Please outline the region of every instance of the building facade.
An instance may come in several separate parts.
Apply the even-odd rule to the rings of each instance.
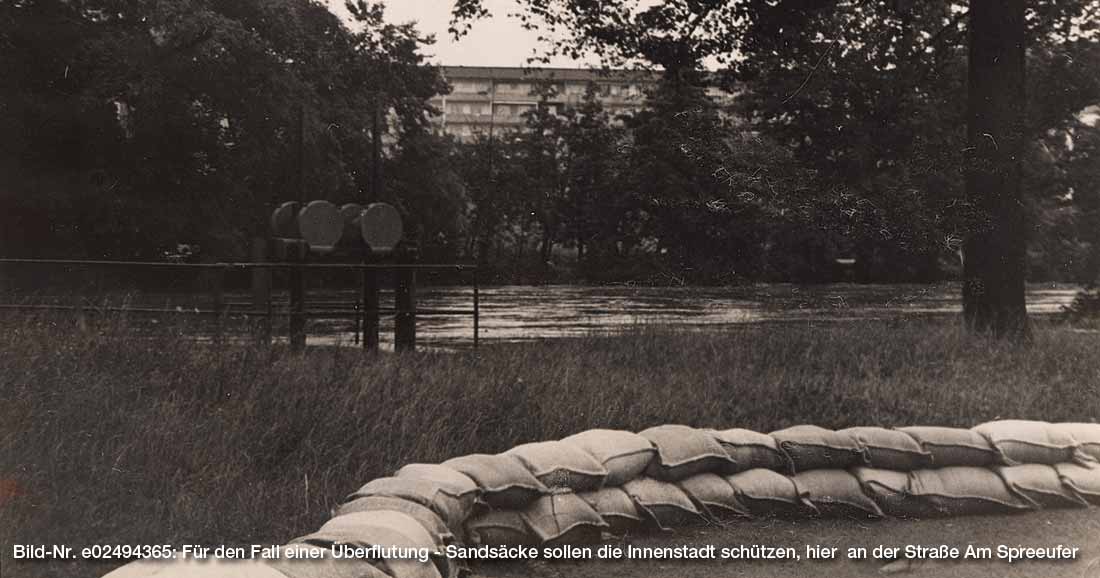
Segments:
[[[541,98],[537,90],[538,86],[551,85],[554,94],[547,102],[549,107],[556,112],[566,107],[580,105],[590,83],[596,83],[602,105],[613,117],[638,111],[643,107],[647,92],[658,80],[660,73],[624,70],[605,72],[587,69],[544,68],[536,69],[490,67],[446,66],[440,70],[452,88],[452,93],[434,97],[430,103],[441,113],[432,119],[438,131],[469,141],[479,134],[490,135],[520,128],[524,125],[523,114],[537,106]],[[721,98],[726,94],[717,89],[710,89],[712,95]]]

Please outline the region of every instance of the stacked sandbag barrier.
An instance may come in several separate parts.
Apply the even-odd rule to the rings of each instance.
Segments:
[[[535,546],[594,542],[605,536],[649,528],[668,529],[696,522],[777,516],[880,518],[887,516],[913,518],[1017,512],[1046,508],[1088,507],[1100,504],[1100,424],[1001,420],[966,429],[939,427],[857,427],[836,431],[805,424],[765,434],[743,429],[714,430],[667,424],[641,431],[591,430],[553,441],[524,444],[500,454],[472,454],[436,464],[407,464],[390,477],[373,480],[349,496],[323,527],[280,548],[279,558],[234,564],[138,562],[122,567],[104,578],[231,576],[243,578],[449,578],[463,573],[463,560],[445,555],[449,546]]]

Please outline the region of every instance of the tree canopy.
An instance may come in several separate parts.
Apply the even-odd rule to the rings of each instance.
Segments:
[[[663,199],[675,194],[670,174],[692,174],[696,178],[718,172],[743,181],[753,175],[785,176],[785,187],[769,197],[772,214],[803,214],[799,229],[833,254],[858,256],[858,275],[867,279],[929,279],[959,263],[956,255],[976,217],[964,191],[966,136],[967,3],[734,0],[670,0],[658,2],[559,0],[514,0],[519,19],[548,39],[547,54],[596,55],[608,66],[634,65],[661,69],[671,85],[686,74],[696,74],[691,84],[718,83],[736,95],[734,115],[740,127],[777,146],[770,155],[759,155],[741,172],[729,170],[749,147],[728,151],[727,140],[700,125],[669,134],[680,146],[680,159],[656,154],[638,188],[661,189]],[[1026,202],[1049,208],[1067,189],[1038,176],[1057,169],[1042,148],[1061,148],[1081,109],[1100,101],[1100,80],[1094,72],[1100,63],[1100,2],[1039,0],[1026,4],[1028,108],[1026,112],[1029,160],[1024,172]],[[701,108],[688,102],[661,107],[661,88],[650,103],[646,130],[683,120]],[[454,32],[487,13],[480,0],[455,0]],[[689,212],[679,211],[669,218],[691,231]],[[704,189],[712,201],[739,192]],[[1058,234],[1035,225],[1034,236]],[[792,154],[796,163],[785,162],[782,148]]]
[[[393,111],[401,143],[415,142],[411,135],[427,131],[428,99],[446,88],[436,69],[426,66],[420,51],[427,42],[412,25],[386,24],[380,4],[348,3],[357,25],[353,32],[323,5],[307,0],[184,0],[169,3],[128,0],[22,0],[0,4],[0,100],[4,105],[0,166],[5,182],[0,199],[9,208],[5,244],[39,255],[148,256],[180,241],[195,242],[222,254],[240,254],[250,235],[259,233],[271,204],[288,199],[326,198],[335,202],[367,200],[371,117],[377,105]]]

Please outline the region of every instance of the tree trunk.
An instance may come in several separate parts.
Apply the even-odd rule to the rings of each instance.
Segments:
[[[970,31],[968,86],[968,133],[966,189],[972,216],[965,247],[963,299],[965,322],[975,331],[1013,339],[1026,339],[1030,336],[1025,304],[1026,216],[1021,193],[1021,159],[1024,146],[1025,97],[1024,86],[1025,64],[1025,0],[972,0],[970,4]]]

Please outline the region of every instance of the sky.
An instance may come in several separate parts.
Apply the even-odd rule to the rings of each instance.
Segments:
[[[485,5],[493,15],[490,19],[478,21],[466,36],[455,42],[447,31],[453,0],[389,0],[385,3],[387,20],[396,23],[417,22],[419,31],[436,35],[436,43],[424,52],[431,56],[430,61],[435,64],[453,66],[504,66],[515,67],[524,66],[527,60],[540,45],[537,40],[538,33],[524,30],[517,21],[505,15],[516,6],[511,0],[484,0]],[[565,58],[555,58],[548,66],[563,67],[585,66],[586,62],[579,62]],[[347,15],[343,0],[326,0],[332,11],[343,17]],[[596,64],[595,58],[586,63]]]

